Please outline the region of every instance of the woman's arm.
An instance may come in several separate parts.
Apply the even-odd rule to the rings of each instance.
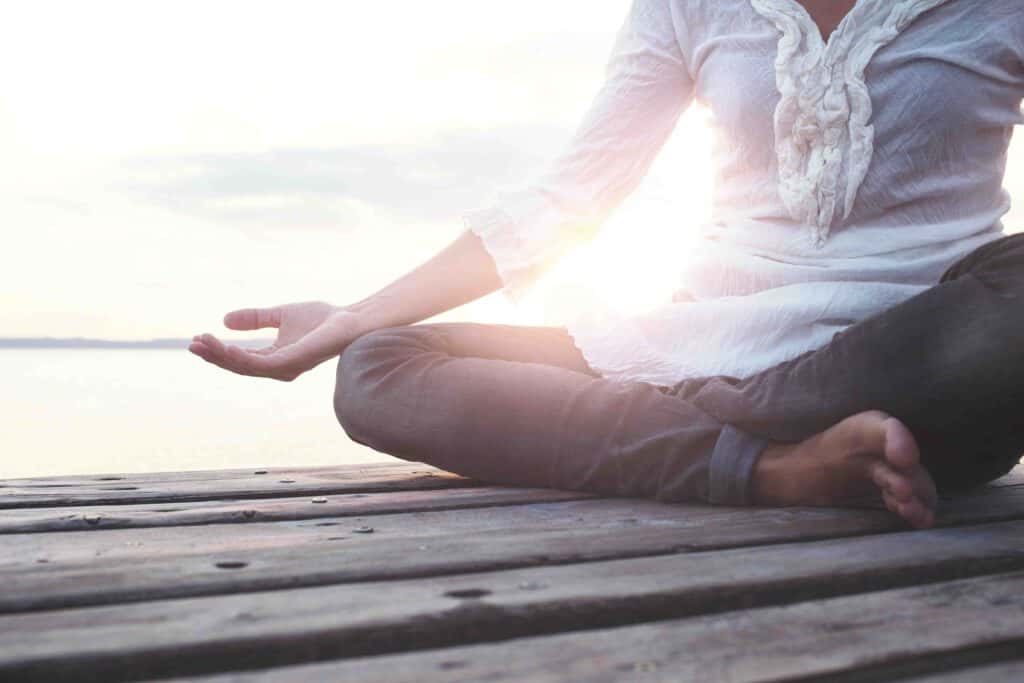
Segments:
[[[503,292],[514,302],[524,297],[541,277],[567,253],[592,240],[607,217],[638,186],[694,96],[694,85],[685,56],[689,36],[682,5],[674,0],[634,0],[619,30],[605,70],[605,79],[567,145],[538,178],[514,191],[499,193],[493,203],[464,215],[468,227],[480,236],[495,261],[503,283]]]
[[[348,344],[363,334],[379,328],[411,324],[477,299],[499,288],[502,284],[492,259],[476,235],[467,230],[448,246],[426,262],[369,297],[348,306],[337,306],[322,302],[302,302],[261,309],[243,309],[226,314],[224,322],[229,329],[242,330],[277,328],[279,333],[273,345],[262,349],[250,350],[224,343],[211,334],[196,335],[189,347],[190,351],[211,363],[240,374],[290,381],[319,364],[341,353]]]
[[[414,323],[475,300],[500,288],[502,283],[492,259],[478,236],[467,230],[452,243],[426,262],[373,295],[347,307],[357,315],[364,326],[364,332],[381,328]]]
[[[502,287],[512,301],[521,298],[541,275],[570,250],[593,238],[602,221],[639,183],[693,96],[693,85],[679,41],[683,19],[674,14],[671,0],[633,0],[629,13],[619,31],[606,70],[605,80],[568,144],[536,181],[514,192],[501,194],[494,203],[464,215],[468,231],[432,259],[367,299],[340,308],[320,301],[228,313],[224,324],[236,331],[278,327],[278,337],[273,346],[253,352],[225,345],[210,334],[195,337],[190,350],[210,362],[242,374],[289,380],[339,353],[358,336],[383,327],[410,324],[468,302]]]

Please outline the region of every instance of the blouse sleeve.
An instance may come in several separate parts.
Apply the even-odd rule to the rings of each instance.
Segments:
[[[604,82],[568,144],[540,177],[515,191],[498,193],[495,202],[462,214],[466,227],[479,236],[494,260],[507,298],[516,302],[529,292],[536,280],[571,249],[593,239],[601,223],[639,184],[692,98],[693,83],[683,57],[671,9],[672,0],[635,0],[617,35],[606,69]]]

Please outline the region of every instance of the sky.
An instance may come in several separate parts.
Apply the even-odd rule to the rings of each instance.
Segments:
[[[39,2],[8,6],[0,33],[0,236],[6,246],[0,277],[0,336],[75,336],[140,339],[219,332],[224,311],[318,298],[340,304],[360,300],[432,255],[462,232],[461,214],[540,171],[566,141],[599,86],[610,47],[629,0],[518,0],[514,3],[447,0],[240,2]],[[515,310],[498,293],[441,317],[525,323],[557,322],[560,309],[597,292],[621,308],[638,310],[656,301],[671,283],[689,237],[684,226],[706,220],[711,177],[708,115],[698,107],[687,113],[641,188],[614,214],[597,243],[571,256],[532,298]],[[1006,185],[1024,202],[1024,140],[1016,136]],[[1024,228],[1024,212],[1018,209],[1006,220],[1010,229]]]

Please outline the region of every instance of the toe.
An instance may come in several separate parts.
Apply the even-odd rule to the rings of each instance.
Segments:
[[[900,501],[898,501],[894,498],[887,492],[883,491],[882,497],[886,507],[889,511],[895,514],[899,514],[899,505]]]
[[[924,467],[919,467],[911,478],[911,483],[915,496],[928,508],[934,511],[938,503],[938,497],[936,488],[933,479]]]
[[[914,489],[910,480],[903,473],[893,469],[883,462],[878,462],[872,467],[871,474],[872,481],[883,490],[883,493],[898,501],[908,501],[914,498]]]
[[[902,502],[898,503],[898,514],[916,528],[925,528],[931,525],[933,519],[931,511],[926,508],[921,502],[915,499],[909,502]]]
[[[885,437],[885,448],[884,452],[886,460],[892,467],[907,473],[911,472],[920,466],[920,459],[916,441],[909,429],[898,419],[890,417],[884,421]]]
[[[919,500],[913,499],[908,501],[898,500],[888,493],[883,493],[883,499],[888,510],[904,519],[906,522],[915,528],[925,528],[931,526],[933,522],[933,516],[930,510],[921,504]]]

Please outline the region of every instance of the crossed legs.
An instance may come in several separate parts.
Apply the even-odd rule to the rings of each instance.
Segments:
[[[586,490],[604,494],[731,504],[840,504],[872,495],[917,526],[928,526],[936,489],[951,490],[988,481],[1013,468],[1024,446],[1024,293],[1024,234],[987,243],[953,266],[936,286],[839,334],[825,346],[745,379],[717,377],[686,380],[672,387],[602,379],[588,365],[563,328],[457,323],[425,324],[378,330],[355,341],[340,357],[335,405],[339,421],[353,440],[398,457],[425,462],[478,479],[500,483]]]

